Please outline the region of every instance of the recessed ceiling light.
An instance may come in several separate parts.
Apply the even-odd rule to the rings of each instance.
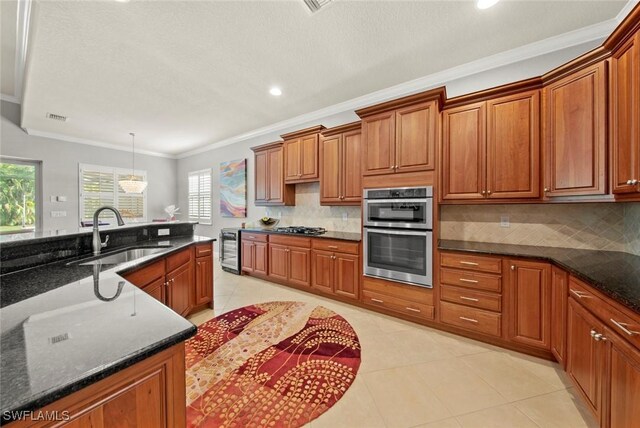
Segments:
[[[269,91],[271,95],[275,96],[279,96],[282,95],[282,91],[280,88],[276,87],[272,87]]]
[[[116,2],[125,3],[130,2],[130,0],[115,0]]]
[[[495,5],[500,0],[477,0],[477,8],[480,9],[487,9]]]

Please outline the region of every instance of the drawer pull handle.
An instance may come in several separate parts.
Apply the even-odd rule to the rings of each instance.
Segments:
[[[413,308],[409,307],[406,307],[407,310],[414,312],[420,313],[421,311],[418,309]]]
[[[460,299],[466,300],[468,301],[479,302],[479,299],[475,298],[472,298],[464,296],[460,296]]]
[[[255,239],[255,236],[250,235],[249,237],[248,235],[248,238],[253,239]]]
[[[630,336],[637,335],[635,334],[640,334],[640,332],[629,330],[627,327],[630,325],[627,323],[619,322],[611,318],[610,321],[614,324],[625,333]]]
[[[328,248],[337,249],[338,247],[339,246],[332,245],[328,245]]]
[[[581,299],[584,298],[591,298],[591,296],[589,294],[571,289],[570,292],[574,294],[577,297]]]
[[[470,322],[474,323],[478,323],[478,320],[470,318],[464,317],[460,316],[462,317],[459,317],[459,319]]]
[[[465,261],[460,261],[460,264],[468,265],[473,266],[478,266],[478,263]]]
[[[384,303],[384,301],[379,299],[373,298],[371,298],[371,301],[378,303]]]
[[[474,280],[462,278],[458,279],[462,282],[473,283],[474,283],[474,284],[479,282],[478,280]]]

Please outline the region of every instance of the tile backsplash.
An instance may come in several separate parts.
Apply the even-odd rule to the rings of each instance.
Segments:
[[[289,225],[316,227],[323,227],[328,230],[346,232],[361,233],[361,210],[360,206],[321,206],[320,203],[319,183],[296,184],[296,205],[289,207],[270,207],[266,209],[266,215],[275,218],[280,218],[279,226],[291,226]]]
[[[566,204],[474,205],[442,206],[441,211],[440,238],[445,239],[514,244],[632,252],[640,255],[640,232],[638,226],[640,219],[640,204],[589,203],[591,204]],[[501,227],[501,217],[508,217],[509,227]]]
[[[640,255],[640,203],[628,203],[624,205],[624,234],[626,247],[626,251],[633,254]]]

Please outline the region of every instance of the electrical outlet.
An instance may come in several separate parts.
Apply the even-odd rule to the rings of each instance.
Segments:
[[[170,235],[170,229],[166,228],[167,229],[158,229],[158,236],[166,236]]]
[[[343,221],[347,221],[348,219],[348,214],[349,213],[345,212],[342,215],[342,219]]]
[[[66,211],[51,211],[51,217],[66,217],[67,214]]]
[[[61,196],[57,196],[57,201],[60,202],[67,202],[67,197],[63,195]]]
[[[509,228],[510,226],[510,221],[509,216],[505,215],[504,215],[500,217],[500,226],[504,228]]]

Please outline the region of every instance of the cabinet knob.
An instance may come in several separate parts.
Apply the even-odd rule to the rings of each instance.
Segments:
[[[630,179],[626,181],[627,186],[628,185],[631,185],[632,184],[632,180]]]
[[[632,185],[636,185],[638,182],[638,180],[636,179],[632,179],[631,182]]]
[[[544,192],[548,192],[551,190],[547,187],[545,187],[544,190]]]
[[[483,195],[487,194],[486,193],[486,191],[482,190],[481,193]]]
[[[390,169],[394,169],[396,167],[392,165],[391,167],[390,165]]]
[[[492,192],[489,190],[487,192],[488,195],[491,195]]]
[[[515,271],[516,268],[515,265],[511,265],[510,268],[512,271]]]

